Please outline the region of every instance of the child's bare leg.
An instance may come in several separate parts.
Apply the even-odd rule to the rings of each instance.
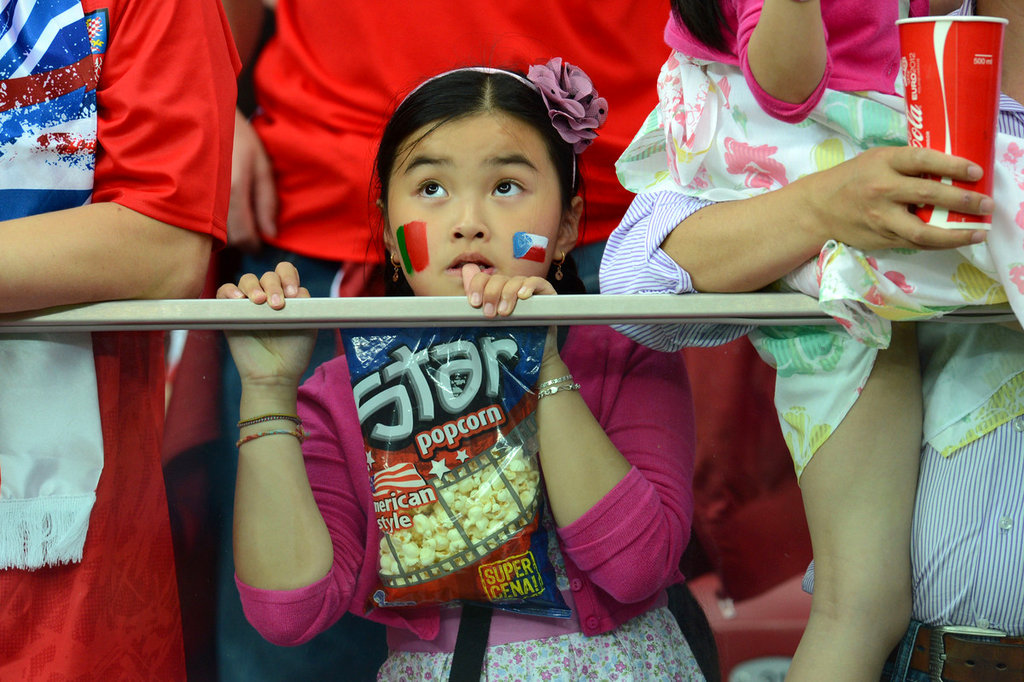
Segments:
[[[919,463],[922,415],[920,377],[915,330],[912,325],[894,325],[892,345],[879,353],[862,395],[834,433],[817,451],[801,476],[801,487],[815,561],[815,581],[810,618],[786,678],[791,681],[850,680],[876,682],[886,658],[906,629],[911,609],[910,534]]]

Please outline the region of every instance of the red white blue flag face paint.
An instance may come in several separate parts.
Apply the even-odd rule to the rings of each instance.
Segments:
[[[396,235],[399,251],[407,274],[423,271],[429,263],[429,252],[426,235],[426,224],[421,221],[413,221],[400,226],[396,231]]]
[[[514,258],[543,263],[547,255],[548,238],[543,236],[525,232],[516,232],[513,236],[513,254]]]

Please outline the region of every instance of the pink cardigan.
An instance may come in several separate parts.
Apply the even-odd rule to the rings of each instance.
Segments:
[[[893,0],[869,3],[822,3],[823,20],[825,24],[828,55],[825,73],[815,92],[804,103],[792,104],[773,98],[759,86],[751,73],[747,57],[747,46],[762,9],[764,0],[718,0],[721,4],[726,26],[723,31],[729,48],[728,53],[716,51],[697,41],[674,16],[670,17],[664,36],[667,44],[675,50],[692,57],[739,66],[758,102],[767,113],[783,121],[795,123],[804,119],[820,100],[826,88],[842,92],[871,91],[893,94],[900,58],[897,30],[894,23],[898,18],[898,3]],[[928,0],[911,0],[910,16],[928,15]]]
[[[683,579],[677,565],[690,536],[693,503],[694,422],[691,395],[682,355],[653,352],[604,327],[573,327],[561,355],[582,388],[580,393],[610,438],[633,466],[629,474],[584,516],[557,532],[583,633],[590,635],[605,632],[651,608],[666,587]],[[236,580],[245,614],[252,625],[268,640],[279,645],[299,645],[331,626],[347,610],[393,627],[405,628],[425,641],[438,637],[440,608],[374,609],[366,614],[365,605],[377,582],[377,535],[363,445],[344,356],[323,364],[300,390],[299,412],[311,436],[303,446],[309,480],[334,544],[334,565],[326,577],[306,587],[288,591],[260,590]]]

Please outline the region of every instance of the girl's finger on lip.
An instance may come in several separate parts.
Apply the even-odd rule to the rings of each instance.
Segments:
[[[461,272],[464,289],[468,289],[472,281],[473,277],[481,271],[480,267],[475,264],[467,263],[462,266]]]

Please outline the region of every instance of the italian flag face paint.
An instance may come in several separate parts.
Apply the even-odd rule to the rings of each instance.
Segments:
[[[396,234],[398,247],[406,273],[410,274],[421,271],[426,268],[429,262],[429,253],[426,235],[426,224],[421,221],[413,221],[398,227]]]
[[[516,232],[513,236],[513,254],[514,258],[543,263],[546,257],[548,242],[548,238],[543,236],[525,232]]]

